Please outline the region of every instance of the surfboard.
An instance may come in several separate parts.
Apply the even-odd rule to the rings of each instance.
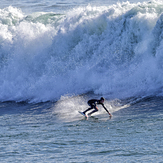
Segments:
[[[78,112],[87,118],[89,117],[82,112],[78,111]]]

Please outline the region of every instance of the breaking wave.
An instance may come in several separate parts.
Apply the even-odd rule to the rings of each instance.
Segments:
[[[85,7],[76,7],[63,14],[59,14],[44,12],[39,12],[26,15],[20,10],[11,6],[0,10],[0,101],[23,101],[36,102],[56,100],[65,95],[78,95],[90,92],[110,98],[126,98],[139,96],[143,97],[152,95],[157,96],[163,96],[163,6],[161,1],[150,1],[152,2],[134,3],[132,4],[128,2],[107,6],[101,6],[97,7],[89,5]]]

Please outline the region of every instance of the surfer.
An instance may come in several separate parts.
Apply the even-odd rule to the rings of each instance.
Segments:
[[[102,97],[101,96],[100,100],[94,99],[92,99],[87,102],[90,107],[91,108],[89,108],[82,113],[85,115],[87,111],[94,109],[93,111],[88,114],[89,115],[90,115],[98,111],[98,109],[96,105],[97,104],[101,104],[106,111],[111,117],[112,115],[111,114],[104,105],[104,100],[106,100]]]

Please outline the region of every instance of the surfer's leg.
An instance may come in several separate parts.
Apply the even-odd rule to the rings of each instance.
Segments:
[[[98,108],[95,106],[93,111],[87,115],[89,115],[89,116],[94,113],[98,111]]]
[[[89,104],[87,105],[92,106],[83,112],[84,114],[88,111],[94,108],[93,105]]]
[[[93,107],[89,108],[83,112],[84,114],[88,111],[94,108],[91,108]]]

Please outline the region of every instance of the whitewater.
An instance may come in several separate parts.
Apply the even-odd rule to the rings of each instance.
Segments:
[[[120,3],[108,6],[97,7],[93,7],[89,5],[84,7],[77,7],[70,10],[65,14],[61,14],[42,12],[38,12],[27,15],[18,9],[11,6],[0,10],[1,29],[0,38],[0,101],[25,101],[36,102],[57,100],[64,95],[76,95],[90,92],[107,96],[109,98],[124,98],[136,96],[162,95],[163,78],[162,71],[162,13],[163,7],[160,1],[147,2],[132,4],[128,2]]]
[[[76,1],[57,1],[43,0],[39,1],[25,0],[14,2],[3,0],[0,6],[0,119],[1,123],[0,142],[0,162],[122,162],[162,162],[163,156],[162,136],[163,116],[162,108],[163,104],[163,0],[141,1],[102,1],[94,0],[90,1],[84,0]],[[99,106],[99,112],[86,119],[77,112],[88,109],[87,101],[92,98],[105,97],[105,105],[114,117],[110,118],[104,109]]]

